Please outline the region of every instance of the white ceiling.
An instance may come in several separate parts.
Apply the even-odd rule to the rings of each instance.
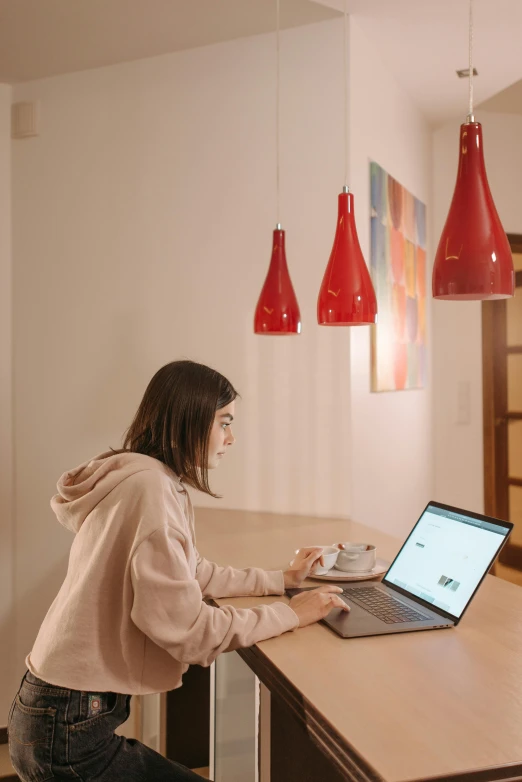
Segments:
[[[0,82],[13,83],[154,56],[170,52],[272,31],[276,25],[275,0],[0,0]],[[310,0],[281,0],[281,27],[288,28],[312,23],[338,16],[338,12]]]
[[[376,44],[382,59],[434,125],[456,116],[465,119],[468,103],[468,80],[457,78],[455,71],[468,67],[468,24],[469,0],[347,0],[348,12],[353,15],[367,36]],[[474,81],[475,105],[484,101],[522,78],[522,0],[474,0],[474,64],[480,74]],[[343,0],[315,0],[330,8],[343,9]],[[480,120],[480,110],[475,113]]]
[[[152,56],[273,30],[275,23],[275,0],[0,0],[0,82],[12,83]],[[433,124],[439,124],[452,117],[464,118],[467,112],[467,81],[457,78],[455,71],[468,65],[468,0],[346,0],[348,11],[375,45],[381,59]],[[475,105],[488,101],[488,110],[515,111],[521,104],[521,88],[506,89],[522,79],[522,0],[474,0],[475,32],[474,62],[479,74],[475,81]],[[281,27],[293,27],[316,22],[337,16],[343,7],[344,0],[281,0]],[[492,102],[488,100],[501,91],[506,91]]]

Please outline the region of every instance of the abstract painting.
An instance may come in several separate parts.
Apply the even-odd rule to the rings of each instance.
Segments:
[[[424,388],[426,380],[426,207],[375,162],[370,162],[371,197],[371,232],[370,269],[377,299],[378,313],[378,324],[371,327],[371,390],[377,392]]]

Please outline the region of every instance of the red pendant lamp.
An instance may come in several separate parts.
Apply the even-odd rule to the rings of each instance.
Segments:
[[[260,335],[296,335],[301,333],[301,317],[297,300],[288,270],[285,248],[285,233],[279,221],[280,201],[279,128],[280,84],[280,43],[279,39],[280,23],[279,0],[276,0],[276,62],[277,66],[276,111],[276,181],[278,221],[273,234],[273,242],[271,259],[268,271],[256,308],[254,320],[254,333]]]
[[[353,195],[346,186],[338,197],[338,218],[333,247],[323,279],[317,303],[317,316],[319,325],[342,326],[369,325],[377,323],[377,303],[373,286],[359,243],[355,224]]]
[[[469,114],[460,129],[459,162],[456,185],[448,216],[440,239],[434,263],[432,282],[433,297],[437,299],[456,300],[487,300],[508,298],[514,296],[515,280],[512,256],[508,240],[501,224],[488,184],[484,160],[481,123],[475,122],[473,114],[473,82],[472,43],[473,35],[472,0],[470,0],[469,26]]]
[[[354,215],[354,198],[346,184],[338,197],[338,215],[337,226],[332,250],[321,286],[317,303],[317,317],[319,325],[336,326],[370,325],[377,323],[377,303],[374,288],[359,244]],[[344,48],[345,126],[344,130],[345,146],[345,181],[348,182],[348,74],[347,51],[347,6],[344,0],[344,31],[343,40]]]
[[[278,224],[273,233],[273,244],[271,260],[267,276],[257,304],[254,323],[255,334],[287,335],[299,334],[301,330],[301,320],[299,307],[288,270],[285,249],[285,233]]]

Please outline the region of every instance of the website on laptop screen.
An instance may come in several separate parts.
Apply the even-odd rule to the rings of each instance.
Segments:
[[[458,618],[464,610],[489,565],[501,546],[509,530],[483,520],[429,505],[409,537],[396,561],[386,575],[385,582],[392,583],[434,605]]]

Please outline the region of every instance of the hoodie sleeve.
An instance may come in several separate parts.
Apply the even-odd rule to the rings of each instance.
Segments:
[[[294,629],[298,626],[298,617],[288,605],[281,603],[260,606],[250,609],[237,609],[230,606],[214,607],[205,604],[199,582],[191,576],[183,547],[184,537],[173,527],[165,527],[155,531],[137,547],[131,561],[131,574],[134,596],[131,617],[136,626],[154,642],[181,663],[209,666],[220,653],[250,646],[258,642]]]
[[[197,566],[196,577],[203,595],[216,598],[221,597],[279,595],[284,594],[284,577],[282,571],[267,571],[257,568],[235,569],[231,567],[222,567],[204,558],[197,551]]]

